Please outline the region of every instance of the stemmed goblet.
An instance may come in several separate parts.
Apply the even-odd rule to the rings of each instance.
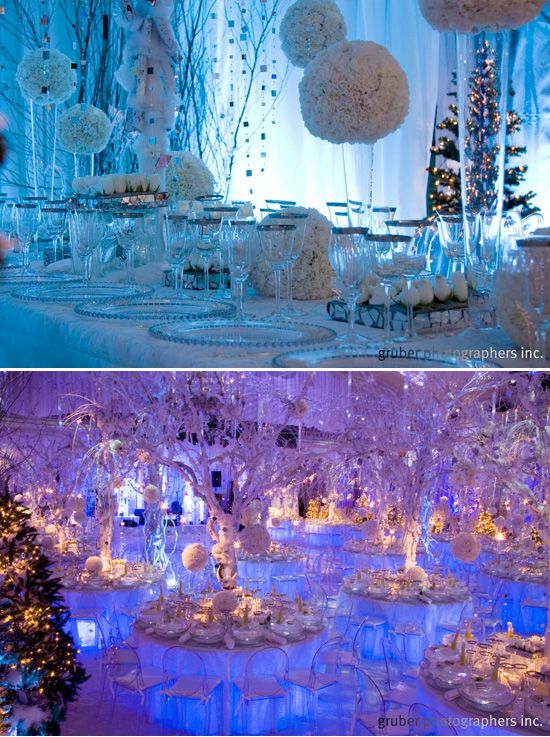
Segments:
[[[91,266],[92,254],[99,244],[103,235],[105,224],[101,213],[94,210],[86,209],[76,209],[70,213],[70,226],[72,230],[71,242],[76,254],[83,262],[83,277],[85,285],[89,285],[91,278]]]
[[[227,247],[229,235],[229,220],[236,218],[239,210],[239,206],[221,205],[215,206],[210,205],[203,207],[203,218],[211,218],[221,221],[218,241],[216,251],[218,252],[220,264],[219,269],[219,274],[218,297],[230,298],[231,294],[227,286],[227,281],[224,277],[225,262],[227,259]]]
[[[522,250],[525,267],[523,271],[523,292],[527,307],[534,313],[536,318],[535,335],[535,345],[539,360],[543,361],[543,365],[547,367],[550,354],[548,347],[550,340],[550,238],[546,235],[531,235],[526,238],[517,239],[517,246]]]
[[[268,217],[270,223],[278,223],[283,224],[287,223],[296,225],[296,231],[293,248],[289,260],[287,270],[287,302],[284,310],[284,314],[290,317],[299,317],[305,315],[304,311],[300,309],[294,304],[293,293],[293,274],[294,266],[301,254],[303,249],[307,226],[308,212],[291,212],[284,209],[276,212],[269,212]]]
[[[347,333],[339,338],[341,342],[341,348],[345,350],[352,350],[362,343],[366,338],[358,335],[355,329],[355,312],[357,300],[360,295],[363,281],[370,271],[371,267],[370,250],[366,237],[369,232],[368,228],[362,227],[332,227],[328,253],[329,260],[336,274],[339,286],[347,304],[348,318],[348,328]]]
[[[373,268],[375,273],[379,278],[385,292],[384,313],[384,332],[387,339],[391,338],[391,288],[395,281],[401,278],[402,274],[393,257],[393,247],[409,243],[412,239],[411,236],[401,235],[372,234],[365,237],[367,241],[371,246],[371,252]]]
[[[231,284],[236,286],[236,322],[242,322],[245,317],[250,318],[254,315],[245,315],[243,311],[243,298],[244,286],[248,278],[254,262],[257,248],[257,234],[255,221],[249,220],[236,220],[229,223],[230,228],[229,232],[230,236],[228,243],[228,262],[231,279]]]
[[[30,247],[39,227],[40,217],[39,207],[35,204],[31,203],[15,203],[15,227],[17,236],[22,245],[23,261],[23,270],[26,272],[30,271]]]
[[[183,276],[182,272],[186,258],[190,256],[194,246],[188,227],[188,215],[169,213],[166,218],[166,254],[174,275],[174,285],[176,292],[183,288]]]
[[[67,209],[64,201],[48,202],[42,209],[42,216],[44,224],[48,233],[52,239],[53,249],[53,258],[54,262],[58,260],[57,254],[58,246],[60,244],[61,258],[63,258],[63,237],[67,224]]]
[[[276,303],[275,312],[270,315],[268,319],[280,321],[286,319],[281,309],[281,275],[288,265],[294,246],[297,228],[295,224],[285,223],[287,224],[261,224],[256,227],[259,235],[262,253],[273,271],[275,282],[275,293]]]
[[[412,280],[420,274],[425,269],[426,263],[426,249],[427,243],[420,238],[408,237],[405,236],[399,241],[392,243],[392,257],[397,269],[400,271],[401,276],[405,278],[407,283],[407,291],[405,297],[405,302],[407,310],[407,337],[411,338],[415,336],[414,322],[414,311],[412,287]]]
[[[203,261],[204,273],[204,295],[207,299],[210,295],[209,273],[210,259],[217,250],[221,224],[221,218],[209,217],[211,218],[198,218],[189,220],[188,225],[189,231],[193,245],[196,249]]]
[[[128,210],[111,213],[113,228],[117,238],[118,243],[123,251],[123,256],[126,264],[127,280],[128,285],[132,286],[135,285],[135,251],[138,240],[143,237],[144,227],[144,212],[133,212]]]

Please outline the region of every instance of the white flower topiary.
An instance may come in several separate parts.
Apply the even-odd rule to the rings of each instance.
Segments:
[[[199,197],[210,195],[214,193],[214,187],[215,183],[213,175],[202,161],[191,153],[187,152],[171,152],[172,157],[166,169],[166,190],[174,200],[193,200]]]
[[[150,484],[145,487],[143,491],[144,501],[148,504],[157,504],[160,500],[160,492],[157,486]]]
[[[91,556],[87,558],[85,564],[85,568],[88,573],[94,574],[98,574],[102,572],[103,568],[103,563],[102,559],[98,556]]]
[[[465,563],[472,563],[479,557],[481,550],[481,546],[478,538],[475,534],[466,532],[461,532],[451,541],[450,546],[451,552],[456,559]]]
[[[413,566],[405,571],[405,577],[407,581],[413,582],[422,583],[426,581],[428,577],[427,573],[422,567],[418,566]]]
[[[285,209],[285,214],[295,213],[308,213],[303,249],[294,266],[293,273],[293,287],[294,297],[299,300],[329,299],[333,294],[332,284],[335,275],[328,259],[328,247],[330,238],[331,224],[329,220],[315,209],[308,209],[300,207]],[[251,274],[251,282],[258,293],[263,296],[275,296],[275,287],[273,273],[267,262],[259,252],[257,262]],[[286,272],[281,277],[282,295],[286,294],[288,282]],[[263,223],[272,222],[271,218],[264,218]]]
[[[467,33],[477,33],[483,30],[497,30],[517,28],[531,21],[537,17],[547,0],[419,0],[420,11],[433,28],[439,31],[453,31]]]
[[[239,603],[238,597],[236,595],[233,591],[225,590],[217,593],[213,599],[213,609],[215,613],[227,614],[232,612],[238,607]]]
[[[267,552],[270,548],[271,540],[269,533],[261,524],[254,524],[247,527],[240,533],[239,538],[243,551],[251,555],[259,555]]]
[[[206,566],[210,557],[209,551],[204,546],[199,543],[195,543],[187,546],[182,553],[182,563],[186,569],[194,573],[202,571]]]
[[[336,3],[331,0],[297,0],[288,9],[283,18],[280,28],[280,37],[282,44],[282,49],[292,64],[298,67],[305,67],[319,53],[329,46],[346,38],[346,28],[344,19]]]
[[[100,109],[92,105],[84,104],[78,104],[68,109],[60,115],[57,125],[57,133],[60,145],[65,150],[76,155],[87,155],[101,152],[108,144],[111,136],[112,126],[106,114]]]
[[[39,48],[27,53],[17,67],[16,79],[24,96],[39,105],[59,104],[69,99],[76,90],[77,79],[76,72],[71,65],[71,60],[64,54],[56,50]]]
[[[300,101],[303,120],[311,134],[334,143],[373,143],[398,129],[407,115],[409,107],[409,89],[406,75],[397,61],[383,46],[367,41],[344,41],[335,44],[319,54],[307,67],[300,85]]]

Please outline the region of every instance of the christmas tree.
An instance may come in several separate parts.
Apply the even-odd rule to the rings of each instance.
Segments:
[[[488,510],[482,509],[479,514],[477,522],[474,528],[474,532],[479,535],[483,535],[494,536],[496,531],[492,516]]]
[[[37,541],[37,533],[30,523],[28,510],[12,497],[6,483],[0,493],[0,732],[19,735],[55,735],[60,733],[60,723],[65,717],[66,705],[77,698],[79,685],[86,680],[85,672],[76,659],[77,654],[71,636],[64,631],[70,615],[60,595],[60,585],[58,579],[52,577],[50,561],[43,553]]]
[[[428,211],[432,213],[438,211],[459,213],[462,209],[460,171],[460,153],[458,143],[458,107],[456,103],[457,92],[453,90],[448,94],[453,100],[449,106],[447,116],[436,125],[437,130],[444,132],[432,144],[428,183]],[[494,53],[486,41],[478,52],[477,66],[472,77],[470,97],[469,133],[478,130],[483,134],[484,126],[489,134],[501,124],[495,87],[494,64]],[[532,202],[535,196],[533,191],[517,195],[515,191],[525,180],[526,165],[513,165],[513,160],[524,155],[527,149],[513,144],[513,136],[521,130],[522,119],[513,108],[506,114],[507,141],[505,156],[504,195],[504,211],[519,207],[523,217],[540,210]],[[492,163],[479,161],[479,168],[486,191],[490,189],[498,174],[494,165],[495,150]],[[456,88],[456,74],[452,75],[452,85]],[[512,98],[515,92],[511,89],[508,95]]]

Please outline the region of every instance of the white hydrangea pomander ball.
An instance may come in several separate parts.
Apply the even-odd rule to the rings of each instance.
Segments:
[[[478,558],[481,552],[481,545],[479,539],[475,534],[467,532],[461,532],[454,537],[450,544],[450,548],[451,552],[456,559],[465,563],[472,563]]]
[[[279,34],[282,44],[282,49],[289,60],[294,66],[304,68],[319,53],[331,45],[346,39],[346,28],[345,21],[336,3],[331,0],[296,0],[287,10],[281,23]]]
[[[317,300],[330,298],[334,292],[332,285],[335,275],[328,258],[328,249],[332,225],[328,219],[317,210],[300,207],[286,208],[284,214],[301,213],[308,213],[308,218],[306,224],[303,249],[293,268],[293,295],[296,300]],[[250,276],[251,282],[258,294],[262,296],[271,297],[275,296],[275,285],[273,272],[269,265],[260,252]],[[281,292],[285,295],[288,284],[286,269],[281,275]],[[272,218],[264,218],[262,225],[270,222]]]
[[[306,68],[299,87],[300,103],[304,124],[312,135],[336,144],[349,143],[371,144],[397,130],[402,124],[409,111],[409,87],[405,73],[397,61],[384,47],[369,41],[342,41],[331,46],[314,58]]]
[[[253,499],[241,513],[241,524],[244,526],[248,526],[259,523],[260,521],[263,509],[263,505],[259,499]]]
[[[194,200],[198,198],[214,194],[215,182],[213,175],[203,161],[188,151],[171,152],[171,159],[166,169],[166,190],[173,200]]]
[[[428,579],[428,575],[422,567],[418,566],[412,566],[405,571],[405,579],[411,582],[424,583]]]
[[[39,105],[44,106],[48,104],[60,104],[69,99],[76,90],[77,82],[76,70],[72,68],[72,62],[65,54],[53,49],[40,48],[27,52],[17,67],[16,78],[24,97]]]
[[[60,115],[57,122],[57,133],[60,146],[66,151],[80,155],[89,155],[98,153],[104,150],[108,144],[111,136],[112,126],[108,117],[101,109],[89,104],[82,103],[73,106]]]
[[[93,574],[98,574],[102,572],[104,567],[102,558],[98,556],[89,556],[85,562],[85,568],[88,573]]]
[[[187,546],[182,553],[182,562],[185,568],[191,572],[197,573],[203,570],[208,563],[210,556],[209,552],[201,543],[194,543]]]
[[[213,609],[216,614],[229,614],[238,608],[239,602],[237,595],[232,590],[224,590],[215,594],[213,601]]]
[[[485,0],[419,0],[419,7],[424,17],[435,30],[446,32],[478,33],[483,30],[494,30],[515,29],[535,19],[544,7],[546,0]]]
[[[160,491],[157,486],[152,484],[148,484],[143,491],[144,500],[146,503],[151,505],[156,504],[160,501]]]
[[[258,555],[266,553],[270,549],[271,540],[270,535],[263,525],[257,524],[253,524],[242,530],[239,536],[239,540],[242,548],[245,552],[251,555]]]

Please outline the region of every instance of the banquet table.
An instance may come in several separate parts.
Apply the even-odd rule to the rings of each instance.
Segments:
[[[185,657],[187,652],[195,652],[201,656],[205,664],[206,674],[221,679],[222,683],[221,729],[211,733],[230,735],[242,733],[242,727],[240,721],[241,713],[237,711],[238,698],[233,683],[236,678],[243,676],[248,658],[253,654],[270,645],[266,642],[256,647],[236,647],[230,650],[219,644],[206,645],[189,642],[181,646],[181,659],[178,663],[178,669],[185,674]],[[279,646],[287,653],[291,668],[309,668],[316,650],[329,639],[326,630],[307,636],[302,640]],[[177,641],[168,641],[149,635],[138,629],[133,629],[132,640],[138,651],[143,666],[162,666],[163,655],[170,646],[178,645]],[[200,706],[196,710],[187,712],[187,725],[192,724],[195,734],[205,734],[204,713]],[[163,711],[163,699],[159,687],[154,693],[149,706],[151,719],[161,721]],[[175,719],[174,704],[170,704],[168,718],[172,723]],[[265,665],[267,674],[270,672],[270,655],[266,655]],[[293,701],[295,707],[302,708],[297,703],[295,697]],[[254,715],[259,716],[257,712],[250,712]]]
[[[483,590],[498,592],[498,597],[504,597],[506,602],[503,614],[507,621],[511,621],[515,631],[526,634],[540,633],[544,632],[546,621],[546,610],[542,608],[536,610],[527,608],[522,612],[522,600],[543,601],[546,594],[546,586],[541,583],[536,583],[524,580],[517,580],[513,578],[498,577],[490,574],[481,569],[477,577]]]
[[[15,287],[0,283],[0,364],[7,368],[165,368],[169,367],[192,368],[227,368],[231,367],[258,368],[271,366],[275,356],[291,349],[271,350],[230,347],[185,345],[164,341],[149,335],[148,329],[155,321],[143,325],[133,321],[98,319],[76,315],[73,305],[22,301],[10,295]],[[533,367],[533,359],[522,359],[509,338],[500,328],[485,331],[472,340],[471,335],[449,337],[438,333],[417,338],[409,344],[401,344],[396,347],[419,352],[412,355],[421,359],[428,357],[434,352],[447,355],[451,352],[488,349],[503,352],[490,360],[505,367]],[[300,322],[326,326],[340,334],[346,330],[346,324],[329,319],[325,301],[300,302],[304,314]],[[162,266],[158,263],[136,269],[136,283],[158,285],[162,283]],[[273,299],[254,297],[247,302],[246,309],[262,318],[274,311]],[[359,326],[358,331],[371,339],[373,344],[382,339],[380,330]],[[174,296],[173,288],[156,286],[155,296]],[[396,362],[389,358],[379,361],[380,367],[390,368]]]
[[[269,593],[274,585],[278,593],[282,593],[292,599],[296,593],[303,597],[305,593],[305,558],[284,560],[280,559],[269,560],[265,559],[259,560],[250,559],[244,560],[239,560],[238,566],[239,574],[239,582],[241,586],[249,584],[250,589],[259,591],[263,594]]]
[[[354,570],[383,570],[394,571],[403,567],[405,558],[404,554],[380,552],[382,553],[371,553],[356,551],[347,549],[341,551],[339,556],[342,563]]]
[[[361,528],[357,525],[341,523],[337,524],[326,524],[306,521],[304,527],[304,540],[307,546],[314,547],[341,548],[348,539],[354,537],[360,537],[362,533]]]

